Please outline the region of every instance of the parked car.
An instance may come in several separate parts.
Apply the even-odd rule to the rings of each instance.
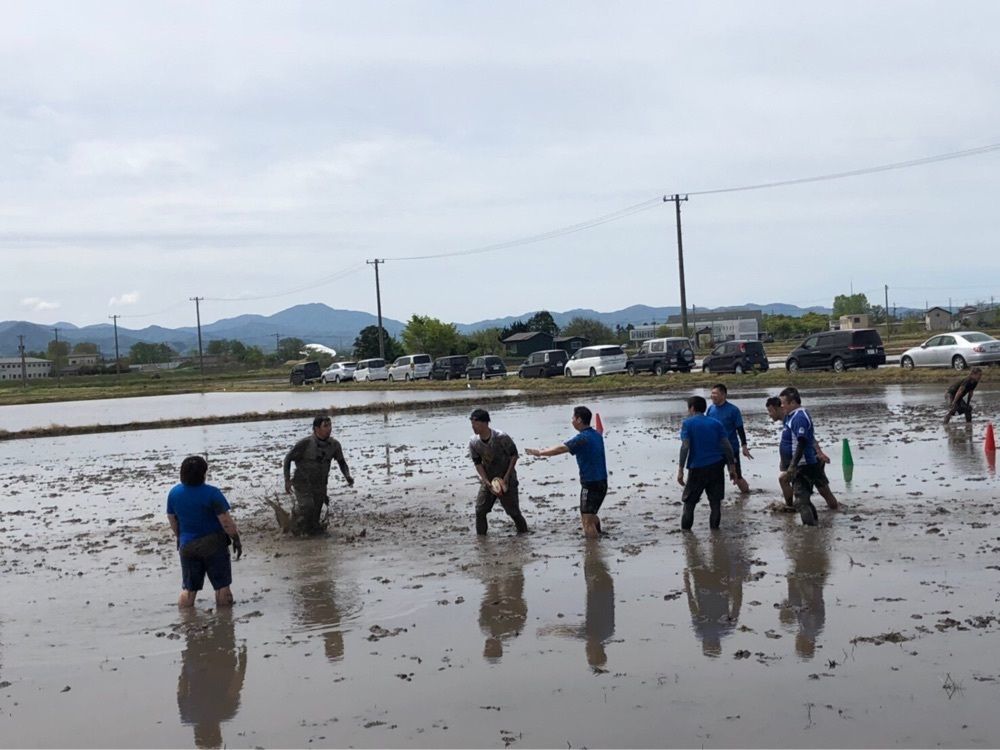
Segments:
[[[907,350],[902,354],[900,363],[903,368],[910,369],[917,367],[951,367],[956,370],[962,370],[970,366],[1000,363],[1000,341],[985,333],[960,331],[952,333],[940,334],[932,337],[920,345]]]
[[[448,380],[464,378],[467,368],[470,362],[469,356],[463,355],[453,355],[437,358],[434,362],[430,374],[430,378],[436,380]]]
[[[312,383],[322,378],[322,370],[318,362],[310,361],[309,362],[301,363],[294,365],[291,371],[289,381],[293,385],[300,385]]]
[[[406,381],[429,378],[432,365],[432,357],[427,354],[415,354],[411,355],[405,355],[397,358],[388,369],[388,381],[394,381],[402,380]]]
[[[321,379],[324,384],[332,382],[337,383],[344,381],[353,380],[357,362],[333,362],[322,374]]]
[[[506,367],[503,361],[499,356],[491,355],[485,355],[473,359],[466,369],[466,378],[469,380],[477,379],[486,380],[492,377],[504,377],[507,373]]]
[[[702,368],[705,373],[712,373],[731,372],[737,374],[754,371],[767,371],[769,366],[766,353],[761,341],[743,340],[734,340],[721,343],[715,347],[711,353],[704,358]]]
[[[359,361],[354,372],[354,380],[357,382],[364,382],[388,380],[388,372],[385,360],[381,358],[371,358]]]
[[[567,377],[582,376],[593,376],[626,372],[627,358],[620,345],[601,345],[585,347],[579,350],[567,361],[564,372]]]
[[[876,368],[885,363],[886,359],[881,337],[875,329],[859,329],[823,332],[807,337],[803,343],[791,352],[786,360],[786,369],[793,372],[802,369],[831,369],[838,372],[854,367]]]
[[[532,353],[518,368],[518,377],[525,378],[545,378],[562,375],[569,357],[567,351],[559,349],[543,350]]]
[[[666,338],[649,339],[643,342],[638,352],[629,358],[626,367],[629,374],[634,375],[640,372],[651,372],[657,375],[661,375],[668,371],[690,372],[695,360],[695,356],[689,340],[685,337],[670,337]]]

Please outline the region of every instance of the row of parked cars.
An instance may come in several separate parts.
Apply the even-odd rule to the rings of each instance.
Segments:
[[[695,354],[689,340],[683,336],[646,340],[635,354],[628,356],[620,345],[611,344],[585,347],[571,355],[559,349],[534,352],[518,367],[517,374],[521,378],[586,377],[617,373],[639,374],[645,372],[661,375],[667,372],[690,372],[695,366]],[[455,355],[432,359],[427,353],[401,356],[390,365],[380,358],[334,363],[323,372],[315,361],[295,365],[290,378],[293,385],[318,381],[325,383],[387,381],[482,379],[507,376],[507,369],[501,357],[493,355],[474,357]],[[874,328],[823,332],[808,336],[785,360],[785,368],[790,372],[808,369],[825,369],[840,372],[853,368],[876,368],[887,363],[882,338]],[[982,332],[952,332],[937,335],[903,353],[899,362],[903,368],[926,367],[951,367],[957,370],[984,364],[1000,364],[1000,341]],[[739,374],[770,369],[762,341],[736,340],[719,343],[701,362],[703,372]]]

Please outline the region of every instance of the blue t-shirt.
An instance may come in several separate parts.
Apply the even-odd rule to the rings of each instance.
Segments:
[[[608,476],[607,472],[603,436],[591,427],[587,427],[568,440],[564,444],[577,461],[582,482],[606,481]]]
[[[692,469],[712,465],[725,459],[720,442],[726,438],[725,429],[720,421],[702,414],[696,414],[685,419],[682,424],[680,436],[682,441],[688,440],[690,447],[688,458],[687,468]]]
[[[794,453],[794,443],[789,425],[789,415],[782,416],[782,430],[780,440],[779,454],[783,457],[787,456],[790,460]]]
[[[730,402],[726,401],[720,406],[716,406],[714,403],[709,405],[706,412],[706,416],[716,419],[723,425],[728,439],[734,450],[734,454],[738,452],[740,447],[738,429],[744,427],[742,416],[740,409]]]
[[[801,439],[805,439],[806,443],[803,453],[803,461],[807,464],[817,464],[817,459],[815,448],[815,440],[813,424],[811,418],[804,408],[799,407],[788,416],[787,427],[792,445],[790,452],[793,456],[797,442]]]
[[[196,486],[178,484],[169,491],[166,510],[167,514],[176,516],[180,527],[180,542],[182,546],[188,542],[206,535],[224,531],[217,516],[230,510],[229,504],[221,491],[216,487],[206,484]]]

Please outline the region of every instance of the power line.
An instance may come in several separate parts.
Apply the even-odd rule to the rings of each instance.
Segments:
[[[1000,150],[1000,143],[994,143],[980,147],[870,167],[838,172],[815,176],[739,186],[699,191],[688,191],[689,196],[708,195],[756,190],[840,179],[920,166],[944,161],[970,157]]]
[[[365,263],[358,263],[342,269],[329,276],[302,286],[271,294],[250,296],[232,297],[228,298],[222,297],[205,297],[203,300],[217,302],[230,302],[253,301],[271,299],[313,289],[343,278],[359,271],[365,267]]]

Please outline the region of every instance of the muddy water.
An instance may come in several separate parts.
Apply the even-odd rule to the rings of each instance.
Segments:
[[[5,587],[0,629],[0,738],[2,746],[417,746],[421,747],[740,746],[996,746],[1000,741],[1000,664],[995,657],[1000,576],[1000,485],[981,447],[986,419],[943,427],[938,389],[890,389],[874,392],[805,394],[821,440],[834,461],[828,473],[845,510],[822,511],[820,528],[803,529],[795,517],[776,510],[777,431],[762,412],[762,393],[733,399],[745,412],[754,460],[744,463],[754,493],[743,502],[727,497],[720,534],[707,531],[707,508],[698,508],[694,535],[679,534],[679,489],[673,479],[683,407],[675,398],[623,397],[596,403],[605,424],[612,490],[601,513],[610,536],[591,544],[579,539],[573,459],[521,459],[522,507],[534,533],[518,538],[501,512],[491,515],[491,535],[478,541],[472,531],[473,471],[463,452],[469,433],[466,410],[440,409],[397,415],[357,415],[334,422],[357,480],[354,490],[334,478],[330,537],[305,541],[280,537],[260,499],[280,489],[280,457],[304,429],[302,423],[278,422],[25,441],[5,445],[0,462],[0,569]],[[233,566],[238,603],[231,614],[214,613],[204,594],[194,614],[177,614],[179,570],[163,517],[164,498],[180,458],[191,451],[209,454],[212,481],[225,489],[244,532],[245,557]],[[492,407],[495,427],[511,432],[521,447],[550,445],[569,436],[569,405],[529,406]],[[848,484],[840,464],[842,439],[849,439],[856,467]],[[1000,392],[976,394],[985,417],[996,415]]]
[[[449,391],[405,390],[405,386],[388,385],[383,389],[353,389],[349,384],[323,386],[318,384],[293,391],[255,392],[218,392],[64,402],[0,406],[0,428],[12,432],[58,425],[68,426],[125,424],[162,420],[288,411],[313,408],[320,410],[388,403],[431,402],[444,399],[476,399],[476,391]]]

